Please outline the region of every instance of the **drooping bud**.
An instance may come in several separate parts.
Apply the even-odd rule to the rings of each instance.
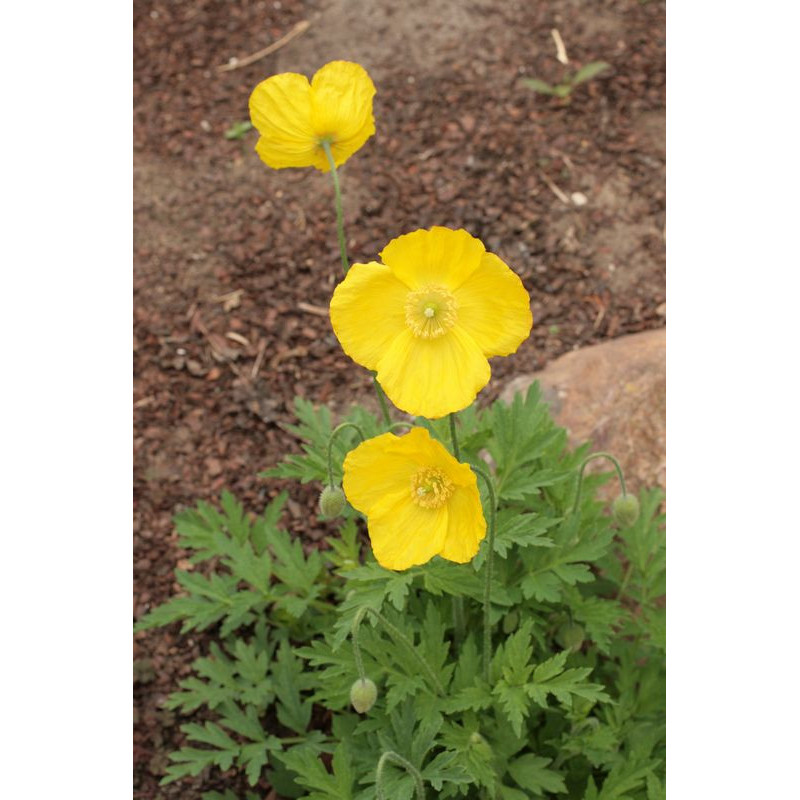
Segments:
[[[484,759],[492,757],[492,748],[486,739],[477,731],[473,731],[469,738],[469,747]]]
[[[363,714],[369,711],[373,707],[378,695],[376,684],[369,678],[358,679],[352,684],[350,692],[350,700],[353,707],[359,714]]]
[[[562,626],[556,634],[556,640],[565,650],[569,650],[576,652],[580,649],[583,643],[585,633],[583,628],[579,625],[575,623],[570,623]]]
[[[341,488],[337,486],[333,486],[327,485],[320,494],[319,503],[319,509],[324,518],[331,519],[339,516],[344,509],[346,504],[346,498]]]
[[[503,633],[507,635],[511,634],[517,629],[519,622],[519,613],[516,611],[511,611],[504,616],[502,623]]]
[[[631,494],[625,494],[617,497],[612,504],[612,517],[617,525],[621,528],[627,528],[633,525],[638,518],[640,509],[639,502],[636,496]]]

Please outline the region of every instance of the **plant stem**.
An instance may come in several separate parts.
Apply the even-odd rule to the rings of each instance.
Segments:
[[[384,422],[387,426],[391,426],[392,423],[385,395],[379,383],[375,374],[373,374],[373,384],[375,388],[381,409],[384,420]]]
[[[620,586],[616,599],[619,600],[621,599],[626,589],[632,574],[633,566],[633,561],[629,561],[629,562],[624,575],[623,580]]]
[[[332,448],[334,439],[338,433],[348,427],[354,428],[360,436],[362,442],[366,440],[363,432],[357,424],[350,422],[343,422],[334,429],[329,437],[327,453],[328,479],[328,483],[331,488],[334,488],[332,462]]]
[[[425,795],[423,781],[421,774],[409,761],[393,751],[385,751],[379,759],[376,771],[376,788],[378,800],[386,800],[386,796],[382,784],[383,770],[386,762],[391,761],[403,768],[411,775],[415,782],[417,798],[419,800],[425,800]]]
[[[491,645],[491,621],[490,604],[492,571],[496,522],[496,496],[490,476],[482,468],[472,465],[473,470],[484,479],[490,498],[490,521],[485,570],[484,601],[483,660],[484,679],[489,683],[490,677]]]
[[[358,639],[360,626],[363,615],[360,610],[353,621],[351,629],[351,636],[352,640],[354,657],[359,678],[363,683],[366,679],[366,674],[364,669],[360,646]]]
[[[443,696],[447,693],[439,678],[419,651],[406,636],[379,612],[370,607],[364,606],[357,613],[353,621],[354,643],[356,640],[358,627],[366,613],[371,613],[384,627],[390,635],[403,645],[424,670],[439,695]]]
[[[576,490],[575,499],[572,510],[573,515],[576,512],[579,505],[584,472],[585,468],[589,462],[597,458],[604,458],[610,460],[615,467],[620,484],[623,497],[627,494],[624,478],[621,468],[616,458],[608,453],[600,452],[589,455],[583,462],[580,468]]]
[[[456,412],[449,413],[449,422],[453,455],[457,461],[461,461],[460,455],[460,451],[457,437],[455,421],[456,421]]]
[[[349,264],[344,226],[341,189],[336,166],[331,150],[330,141],[323,139],[321,145],[328,161],[332,178],[335,196],[335,203],[337,222],[337,233],[343,272],[346,277],[349,269]],[[385,424],[390,425],[391,419],[385,396],[373,373],[373,382],[378,398]]]
[[[337,169],[335,163],[328,140],[322,140],[321,144],[325,153],[329,164],[334,188],[337,220],[337,230],[343,271],[346,277],[349,268],[343,218],[342,199]]]
[[[455,638],[456,642],[460,642],[463,640],[465,633],[465,623],[463,597],[458,596],[452,596],[452,605],[453,621],[455,633]]]

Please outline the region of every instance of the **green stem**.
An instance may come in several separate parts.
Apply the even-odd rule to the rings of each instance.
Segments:
[[[419,800],[425,800],[425,795],[423,781],[421,773],[407,760],[393,751],[385,751],[379,759],[376,771],[376,788],[378,800],[386,800],[387,797],[382,785],[383,771],[386,762],[390,761],[403,768],[411,775],[415,782],[417,798]]]
[[[496,496],[490,476],[482,468],[472,465],[472,469],[483,478],[490,496],[490,519],[488,543],[488,549],[486,557],[484,595],[483,665],[484,678],[488,683],[490,679],[491,641],[491,619],[490,606],[492,571],[496,522]]]
[[[389,426],[389,430],[392,432],[400,428],[406,428],[411,429],[415,427],[413,423],[409,422],[397,422],[393,423]]]
[[[385,395],[379,383],[375,374],[373,374],[373,384],[375,388],[383,416],[384,422],[387,426],[391,426],[392,423]]]
[[[343,218],[342,199],[341,192],[336,165],[331,151],[330,142],[327,140],[322,140],[321,144],[327,158],[329,165],[334,187],[337,222],[337,231],[343,270],[346,276],[349,268]]]
[[[362,442],[366,440],[363,432],[357,424],[350,422],[343,422],[334,429],[329,437],[327,453],[328,479],[328,483],[331,488],[334,488],[332,461],[332,450],[334,439],[338,433],[348,427],[354,428],[360,436]]]
[[[456,460],[460,462],[460,451],[457,437],[455,421],[456,421],[456,412],[449,413],[449,420],[451,439],[453,454]]]
[[[620,484],[623,497],[627,494],[624,478],[621,468],[616,458],[608,453],[601,452],[588,455],[581,465],[579,473],[574,504],[572,510],[573,515],[577,511],[579,504],[584,472],[585,468],[589,462],[597,458],[604,458],[610,460],[615,467]]]
[[[370,613],[382,624],[389,634],[404,646],[412,657],[417,661],[426,673],[439,695],[443,696],[447,693],[439,678],[419,651],[408,638],[379,612],[370,607],[364,606],[358,610],[353,622],[354,642],[357,638],[357,630],[366,613]]]
[[[454,629],[456,642],[463,641],[465,634],[465,623],[463,597],[459,596],[452,596],[452,608]]]
[[[359,634],[360,625],[363,615],[360,610],[353,621],[351,629],[351,636],[352,640],[354,657],[359,678],[363,683],[366,679],[366,674],[364,669],[360,646],[358,638]]]
[[[623,580],[620,586],[616,599],[620,600],[624,593],[626,589],[632,574],[633,566],[633,562],[629,560],[629,562],[624,575]]]
[[[331,150],[330,141],[322,139],[321,144],[328,161],[332,178],[335,196],[335,203],[337,222],[337,233],[343,272],[346,277],[350,266],[348,258],[343,216],[342,197],[337,168]],[[391,419],[385,396],[373,373],[373,381],[386,426],[391,423]]]

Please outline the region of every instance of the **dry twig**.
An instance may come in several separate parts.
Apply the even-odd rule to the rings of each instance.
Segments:
[[[267,338],[261,338],[257,355],[250,374],[250,380],[255,381],[264,359],[267,345]]]
[[[539,172],[543,180],[551,190],[561,201],[567,205],[570,205],[570,200],[568,196],[555,184],[542,172]]]
[[[555,43],[557,52],[556,57],[559,62],[565,66],[569,64],[569,59],[568,59],[564,43],[558,30],[554,28],[550,31]]]
[[[309,28],[310,24],[309,20],[302,20],[295,25],[288,33],[270,45],[263,49],[241,59],[234,57],[231,58],[228,63],[217,67],[217,72],[225,72],[244,67],[249,65],[276,51],[285,45],[293,39],[303,33]]]
[[[311,314],[323,317],[328,317],[329,313],[329,308],[319,306],[300,301],[297,303],[297,307],[301,310]]]

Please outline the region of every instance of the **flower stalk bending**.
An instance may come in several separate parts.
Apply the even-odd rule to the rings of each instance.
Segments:
[[[419,664],[440,696],[444,696],[446,692],[439,678],[419,651],[405,635],[379,612],[370,607],[364,606],[359,609],[354,619],[351,631],[356,665],[360,678],[364,678],[365,676],[358,638],[359,627],[365,615],[369,613],[373,615],[393,638],[405,647],[408,652]]]
[[[577,511],[580,500],[584,471],[589,462],[598,458],[604,458],[612,462],[617,474],[623,497],[627,496],[626,486],[622,470],[616,458],[609,453],[601,452],[591,454],[585,458],[581,465],[578,476],[575,499],[572,510],[573,515]]]
[[[332,488],[334,487],[332,457],[332,449],[334,440],[338,433],[348,427],[355,429],[360,437],[361,441],[364,442],[365,438],[363,431],[357,424],[350,422],[343,422],[336,427],[331,433],[328,443],[327,454],[328,480],[328,485]]]
[[[425,800],[425,795],[423,781],[421,774],[409,761],[393,751],[385,751],[379,759],[376,771],[376,788],[378,800],[387,800],[387,796],[383,787],[383,772],[386,762],[390,761],[403,768],[411,775],[415,782],[417,800]]]

